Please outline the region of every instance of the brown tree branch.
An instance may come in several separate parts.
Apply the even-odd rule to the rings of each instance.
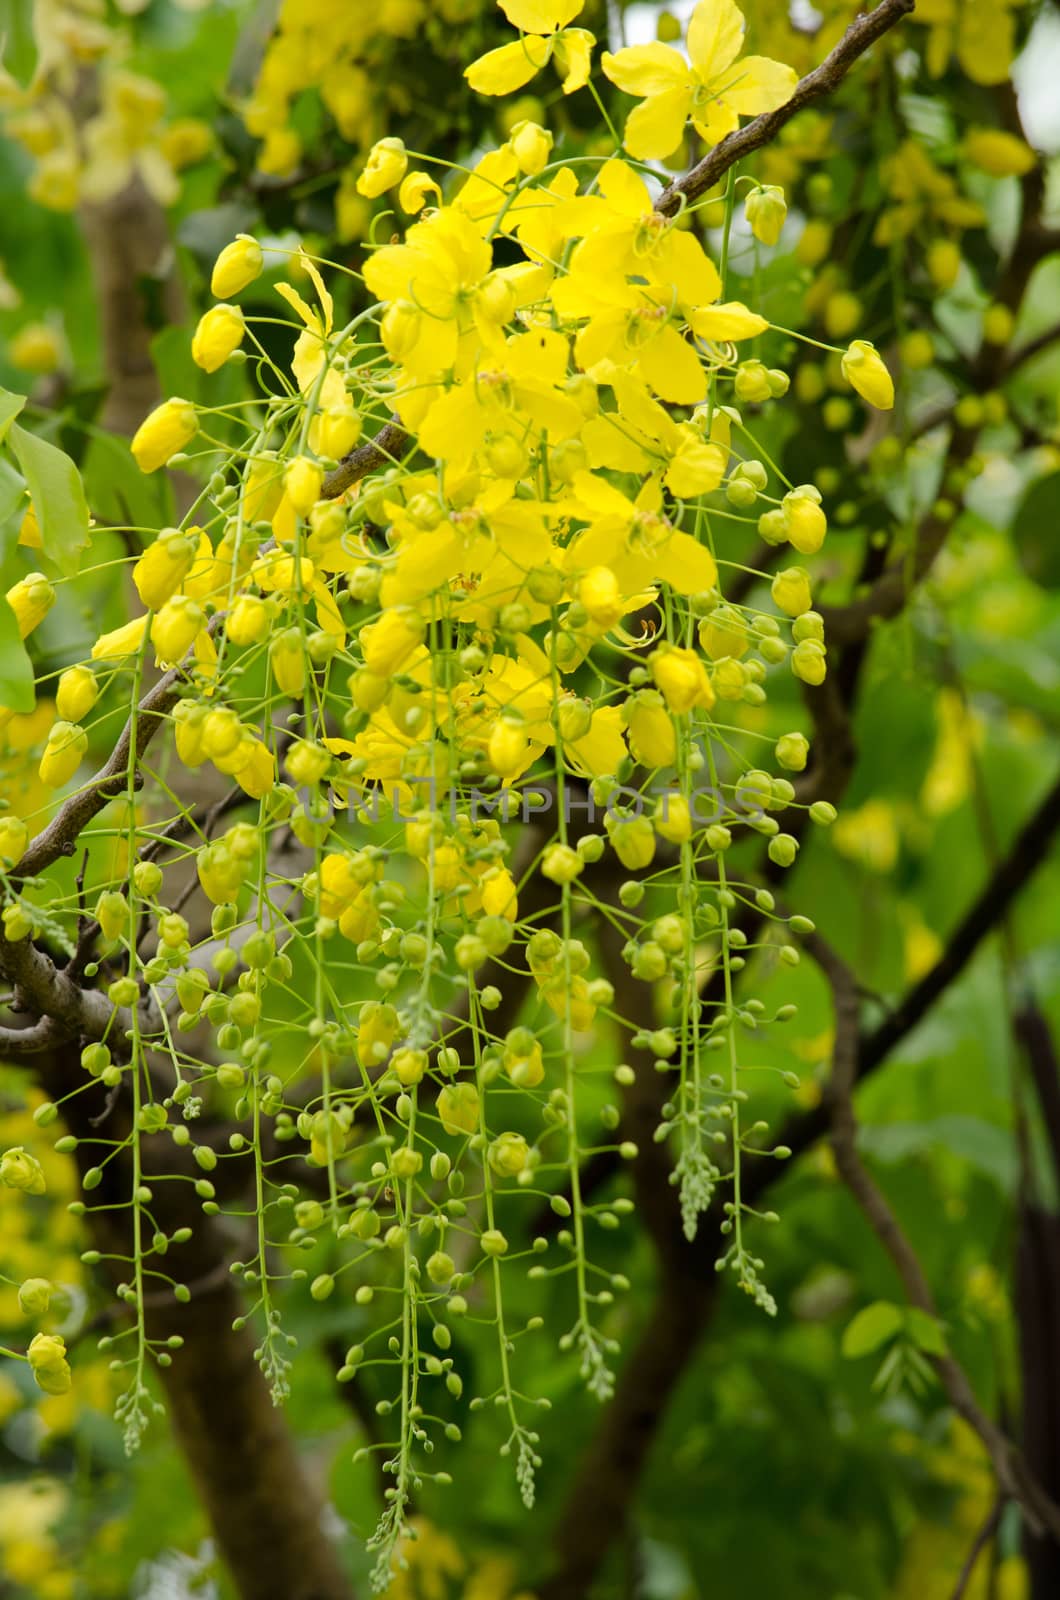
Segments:
[[[655,210],[672,216],[683,202],[693,200],[714,186],[731,167],[753,151],[773,141],[782,128],[802,109],[834,91],[857,60],[891,28],[913,11],[915,0],[883,0],[874,10],[855,19],[823,62],[798,83],[789,101],[776,110],[762,114],[727,136],[700,162],[686,174],[669,185],[658,198]]]
[[[938,1322],[939,1314],[934,1295],[916,1251],[883,1192],[860,1157],[857,1147],[857,1125],[853,1102],[859,1055],[859,994],[852,970],[819,933],[806,936],[807,949],[830,983],[833,997],[835,1033],[831,1076],[827,1094],[832,1126],[832,1144],[837,1170],[894,1265],[910,1304]],[[1060,1540],[1060,1511],[1029,1468],[1018,1447],[980,1406],[964,1369],[951,1353],[926,1356],[952,1406],[976,1433],[989,1454],[1000,1491],[1018,1502],[1031,1528],[1039,1533],[1046,1529]]]
[[[385,424],[374,439],[360,445],[340,460],[333,470],[324,480],[321,490],[321,498],[328,499],[338,497],[354,484],[379,468],[398,464],[412,443],[411,437],[400,424],[392,421]]]

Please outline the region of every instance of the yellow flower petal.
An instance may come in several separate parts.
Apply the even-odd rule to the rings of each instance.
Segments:
[[[480,94],[495,96],[504,95],[522,87],[531,80],[547,61],[551,53],[551,43],[537,36],[528,36],[488,52],[466,67],[464,75],[471,87]]]
[[[768,321],[739,302],[728,302],[700,308],[692,312],[689,320],[697,337],[715,341],[720,340],[736,341],[757,336],[769,327]]]
[[[621,91],[638,97],[655,96],[688,84],[690,79],[688,66],[679,52],[660,42],[622,49],[615,53],[604,52],[600,60],[605,74]]]
[[[699,76],[708,83],[726,70],[738,56],[743,45],[744,17],[733,0],[699,0],[690,20],[687,36],[687,45],[691,61]]]
[[[498,5],[511,25],[527,33],[544,34],[563,28],[583,9],[584,0],[498,0]]]
[[[571,29],[555,36],[554,58],[556,69],[560,76],[564,95],[568,95],[587,84],[590,75],[592,50],[596,41],[594,35],[586,30]]]
[[[671,325],[664,328],[640,353],[638,370],[661,399],[677,404],[696,404],[704,398],[706,390],[706,379],[704,370],[695,349],[679,335],[676,329]]]
[[[724,89],[722,97],[726,105],[741,115],[754,115],[779,108],[791,98],[798,81],[797,74],[793,68],[764,56],[746,56],[733,71],[733,85]]]
[[[664,159],[673,153],[681,141],[692,100],[692,88],[685,84],[646,99],[629,114],[624,131],[623,143],[626,150],[637,159]]]

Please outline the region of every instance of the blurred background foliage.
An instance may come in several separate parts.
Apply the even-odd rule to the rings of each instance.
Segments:
[[[828,359],[787,352],[796,404],[757,418],[758,438],[796,481],[816,481],[836,511],[816,586],[825,604],[842,602],[932,514],[949,525],[940,556],[901,614],[870,629],[851,723],[856,757],[837,826],[806,843],[797,873],[797,903],[856,971],[868,1023],[879,1022],[942,955],[949,936],[1055,774],[1060,703],[1060,240],[1039,239],[1026,293],[1006,299],[1030,201],[1040,191],[1039,231],[1054,226],[1055,81],[1060,71],[1060,15],[1034,0],[925,0],[830,100],[800,115],[743,170],[785,189],[789,215],[775,250],[736,227],[730,285],[779,324],[842,343],[855,332],[876,342],[898,379],[896,412],[869,418]],[[141,477],[102,412],[115,376],[99,313],[100,261],[88,221],[136,179],[164,212],[168,245],[138,286],[160,390],[198,396],[201,376],[186,354],[214,254],[240,228],[281,249],[304,237],[316,253],[356,265],[363,238],[384,241],[404,220],[353,187],[367,148],[385,133],[454,164],[503,137],[521,115],[549,123],[564,155],[611,150],[589,92],[565,99],[551,77],[517,102],[481,100],[463,84],[463,66],[508,34],[487,0],[284,0],[6,1],[0,103],[0,383],[31,394],[31,419],[79,460],[95,516],[141,530],[168,519],[173,487]],[[594,1595],[689,1600],[715,1592],[806,1600],[948,1600],[997,1494],[981,1448],[931,1383],[919,1383],[906,1334],[847,1333],[857,1312],[902,1299],[892,1268],[818,1145],[772,1185],[768,1272],[781,1309],[775,1325],[724,1291],[658,1429],[647,1470]],[[1012,910],[859,1094],[863,1149],[923,1260],[954,1346],[987,1407],[1015,1426],[1021,1398],[1021,1328],[1012,1270],[1026,1194],[1052,1214],[1057,1190],[1013,1017],[1029,996],[1054,1035],[1060,1020],[1060,869],[1044,860]],[[74,1173],[30,1119],[37,1090],[8,1068],[0,1081],[2,1140],[31,1147],[48,1169],[49,1194],[32,1202],[0,1187],[3,1271],[17,1278],[40,1269],[66,1290],[53,1321],[76,1352],[74,1392],[44,1398],[20,1369],[0,1372],[0,1593],[13,1600],[225,1595],[204,1522],[173,1441],[158,1427],[131,1464],[120,1454],[105,1359],[91,1356],[110,1304],[80,1260]],[[425,1489],[410,1572],[391,1591],[404,1600],[499,1600],[533,1591],[598,1410],[548,1336],[521,1350],[531,1392],[549,1395],[538,1508],[527,1516],[496,1456],[502,1432],[487,1410],[470,1420],[454,1490]],[[373,1425],[371,1373],[353,1399],[332,1378],[364,1312],[340,1296],[322,1305],[292,1289],[283,1316],[304,1349],[294,1371],[289,1421],[345,1524],[350,1571],[364,1583],[363,1541],[379,1511],[374,1469],[350,1459]],[[790,1103],[776,1071],[798,1067],[802,1108],[819,1104],[833,1048],[830,993],[810,960],[795,969],[759,959],[752,977],[765,1006],[797,1004],[796,1020],[760,1045],[757,1086],[778,1124]],[[855,13],[849,0],[749,0],[753,47],[809,71]],[[91,573],[69,586],[33,644],[42,675],[81,658],[95,634],[124,620],[127,596]],[[601,1263],[635,1280],[612,1330],[628,1347],[650,1302],[654,1252],[634,1217],[599,1246]],[[1011,1507],[963,1593],[971,1600],[1027,1600],[1033,1588]],[[670,35],[661,7],[590,1],[578,23],[617,43]],[[0,728],[0,785],[26,785],[25,752],[43,733],[26,717]],[[4,575],[27,567],[20,486],[0,483]],[[513,1319],[545,1315],[567,1282],[519,1286],[512,1275]],[[468,1381],[495,1331],[469,1317],[455,1357]],[[772,696],[762,731],[809,724],[792,679],[787,706]],[[601,1034],[582,1063],[605,1083],[620,1046]],[[22,1321],[7,1289],[0,1296],[0,1340],[18,1343]],[[268,276],[245,308],[269,313]],[[616,116],[629,106],[602,82]]]

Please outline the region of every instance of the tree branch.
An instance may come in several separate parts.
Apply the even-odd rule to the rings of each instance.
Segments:
[[[373,440],[360,445],[340,460],[334,469],[324,480],[321,490],[321,498],[328,499],[338,497],[354,484],[378,468],[388,465],[396,465],[407,452],[412,442],[410,435],[397,422],[387,422]]]
[[[938,1322],[939,1315],[932,1289],[914,1248],[887,1199],[861,1159],[857,1149],[857,1126],[853,1103],[859,1056],[859,999],[854,975],[845,962],[818,933],[806,936],[806,947],[828,980],[834,998],[835,1036],[831,1077],[827,1095],[832,1122],[832,1144],[838,1172],[894,1264],[910,1304]],[[1040,1534],[1045,1528],[1060,1540],[1060,1509],[1043,1489],[1015,1444],[981,1407],[963,1368],[949,1352],[927,1357],[954,1409],[977,1434],[989,1454],[1000,1491],[1018,1502],[1031,1528]]]
[[[776,110],[762,114],[725,138],[700,162],[686,174],[669,185],[657,200],[655,210],[671,216],[679,209],[682,200],[693,200],[714,186],[733,165],[755,150],[771,142],[785,125],[801,110],[835,90],[857,60],[881,37],[914,9],[915,0],[883,0],[874,10],[855,19],[823,62],[798,83],[790,100]]]

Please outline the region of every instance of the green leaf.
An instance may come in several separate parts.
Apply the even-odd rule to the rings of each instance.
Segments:
[[[25,397],[14,394],[0,386],[0,443],[3,442],[13,421],[21,412],[25,404]]]
[[[871,1353],[895,1336],[903,1328],[904,1320],[902,1309],[889,1301],[877,1301],[859,1311],[844,1331],[841,1346],[842,1355],[849,1359],[855,1359]]]
[[[944,1333],[939,1319],[915,1307],[909,1307],[905,1313],[905,1328],[909,1337],[919,1350],[933,1356],[943,1356],[948,1352]]]
[[[26,504],[25,497],[26,485],[22,477],[5,457],[0,457],[0,528],[22,507]]]
[[[1055,472],[1031,484],[1016,510],[1012,524],[1012,536],[1025,572],[1042,587],[1060,587],[1060,542],[1057,538],[1057,527],[1060,520],[1060,472]]]
[[[21,637],[14,611],[6,599],[0,594],[0,705],[15,712],[27,713],[33,710],[35,702],[33,668]]]
[[[74,464],[66,454],[47,441],[13,424],[10,431],[11,444],[27,481],[41,530],[44,552],[68,576],[78,571],[81,553],[89,542],[89,512],[80,476]]]

